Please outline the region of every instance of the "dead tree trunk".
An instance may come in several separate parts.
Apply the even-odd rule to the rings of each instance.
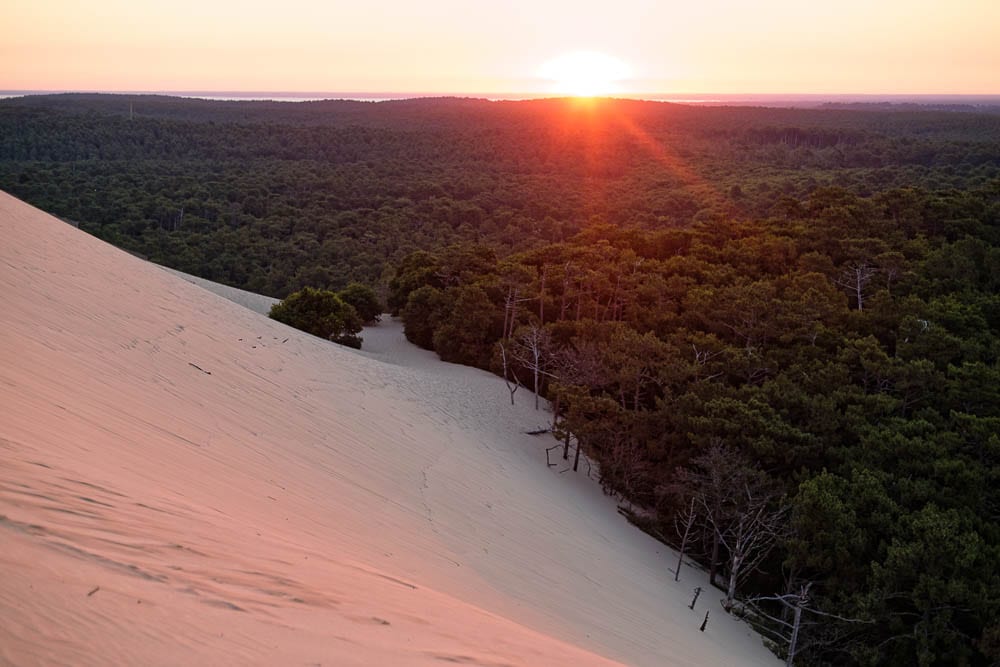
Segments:
[[[797,645],[803,607],[805,599],[805,592],[796,599],[795,604],[791,638],[790,637],[786,663],[786,667],[793,667]]]
[[[514,286],[509,286],[505,300],[503,335],[504,338],[510,338],[512,334],[515,318],[519,292]]]
[[[803,613],[808,612],[826,624],[826,631],[820,645],[829,648],[848,640],[856,631],[850,627],[859,624],[874,624],[874,620],[845,617],[823,611],[810,605],[810,589],[813,582],[807,582],[796,592],[790,592],[776,596],[758,596],[747,601],[748,606],[753,610],[753,615],[762,620],[769,621],[775,625],[770,630],[766,624],[760,625],[771,637],[787,643],[785,667],[792,667],[802,645]],[[762,603],[775,603],[781,604],[781,617],[768,612]],[[785,620],[786,610],[791,612],[792,621]],[[818,620],[804,623],[815,626]]]
[[[739,574],[740,574],[744,556],[735,554],[731,560],[725,600],[723,606],[728,611],[731,609],[736,595],[736,586]]]
[[[539,325],[544,327],[544,313],[545,291],[545,285],[547,276],[548,266],[543,264],[540,279],[539,294],[538,298],[539,302]]]
[[[696,518],[695,507],[696,498],[692,496],[691,505],[684,518],[684,530],[680,547],[677,566],[675,572],[675,581],[679,581],[679,573],[681,568],[691,529]]]
[[[712,586],[716,586],[716,581],[718,569],[719,557],[719,547],[720,543],[718,531],[712,528],[713,536],[712,548],[710,558],[709,582]]]
[[[507,351],[502,341],[498,341],[498,345],[500,350],[502,363],[503,375],[506,385],[510,394],[511,405],[515,405],[514,395],[519,387],[520,385],[515,374],[513,384],[509,378],[508,368],[509,370]]]
[[[864,302],[868,293],[867,291],[868,285],[877,272],[877,268],[866,261],[862,261],[853,263],[847,266],[835,282],[849,291],[854,297],[857,303],[857,310],[862,311]]]
[[[733,607],[738,583],[766,557],[785,529],[785,517],[788,510],[788,506],[780,505],[773,507],[775,497],[768,491],[752,487],[748,481],[744,487],[743,493],[734,518],[727,527],[719,532],[720,540],[729,553],[729,578],[724,606],[727,611]]]
[[[539,410],[539,403],[542,376],[553,376],[548,370],[550,352],[552,345],[549,332],[536,324],[532,324],[524,328],[520,329],[512,353],[512,357],[532,373],[535,397],[535,409]]]

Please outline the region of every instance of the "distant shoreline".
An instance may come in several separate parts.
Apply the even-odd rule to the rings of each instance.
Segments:
[[[1000,106],[1000,94],[792,94],[735,94],[631,93],[608,96],[625,99],[711,106],[744,105],[786,107],[816,107],[828,104],[843,105],[938,105]],[[306,92],[284,91],[108,91],[86,90],[0,90],[0,100],[26,96],[71,93],[94,93],[128,95],[160,95],[207,100],[248,102],[253,101],[287,102],[291,103],[327,100],[344,100],[368,102],[380,102],[433,97],[457,97],[486,99],[492,101],[514,101],[552,98],[561,96],[547,93],[431,93],[409,92]]]

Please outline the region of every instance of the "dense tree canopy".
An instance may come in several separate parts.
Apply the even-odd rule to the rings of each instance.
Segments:
[[[385,306],[403,317],[407,338],[448,360],[488,368],[552,401],[554,425],[568,467],[590,460],[606,491],[622,498],[638,524],[706,565],[732,613],[746,614],[785,653],[791,645],[783,622],[802,613],[795,664],[990,665],[1000,661],[1000,164],[1000,115],[913,109],[714,109],[641,102],[425,100],[385,103],[218,103],[149,96],[52,96],[0,102],[0,187],[133,251],[188,272],[287,299],[276,309],[308,331],[347,342]]]
[[[1000,606],[1000,394],[1000,299],[994,277],[1000,272],[1000,183],[961,193],[962,206],[980,212],[970,219],[955,209],[938,225],[940,194],[911,188],[863,198],[840,189],[819,189],[784,215],[732,224],[714,222],[678,230],[643,232],[594,227],[563,243],[545,244],[460,274],[450,269],[454,256],[487,256],[462,246],[406,258],[391,281],[410,339],[450,359],[491,369],[553,399],[559,437],[571,438],[597,464],[603,487],[629,501],[638,517],[655,535],[672,535],[693,511],[687,553],[704,560],[735,609],[756,617],[781,611],[757,601],[808,584],[814,617],[799,641],[797,662],[877,664],[988,664],[995,659]],[[894,205],[905,197],[921,213],[899,225]]]
[[[540,100],[523,102],[435,99],[369,103],[342,101],[292,103],[216,102],[143,95],[51,95],[0,100],[0,187],[101,237],[163,264],[224,283],[281,298],[305,286],[339,290],[354,280],[383,290],[394,266],[414,250],[434,250],[456,243],[485,243],[507,252],[565,240],[599,223],[654,231],[781,214],[819,188],[833,186],[861,196],[895,190],[895,215],[902,226],[912,224],[919,212],[905,188],[922,187],[941,194],[930,224],[975,224],[977,212],[961,208],[964,189],[985,186],[1000,175],[1000,115],[969,113],[713,108],[627,101]],[[829,218],[852,213],[817,199]]]

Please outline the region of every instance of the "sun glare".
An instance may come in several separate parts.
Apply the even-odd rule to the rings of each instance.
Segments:
[[[539,77],[552,82],[551,93],[583,97],[601,96],[621,92],[620,83],[632,76],[632,71],[628,64],[621,60],[603,53],[590,51],[577,51],[563,54],[548,61],[541,66],[538,72]]]

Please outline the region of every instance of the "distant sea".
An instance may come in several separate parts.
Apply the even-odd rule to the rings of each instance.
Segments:
[[[692,94],[663,93],[642,94],[615,94],[618,98],[700,105],[723,106],[814,107],[826,104],[908,104],[940,106],[949,105],[965,105],[977,107],[1000,106],[1000,95],[920,94]],[[346,92],[170,91],[0,90],[0,99],[30,95],[68,93],[72,92],[147,95],[164,95],[222,101],[253,101],[304,102],[335,99],[370,102],[436,97],[455,97],[513,101],[557,97],[557,95],[542,93],[478,93]]]

